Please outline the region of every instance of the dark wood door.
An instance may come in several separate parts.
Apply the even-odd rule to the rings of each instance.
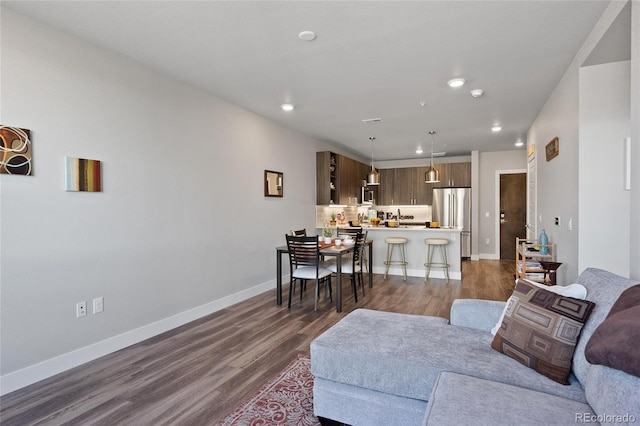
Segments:
[[[515,174],[500,174],[500,258],[512,260],[515,258],[515,237],[526,238],[526,173],[517,173]]]

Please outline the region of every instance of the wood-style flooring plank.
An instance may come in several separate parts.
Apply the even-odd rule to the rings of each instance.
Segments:
[[[365,288],[367,296],[362,296],[362,289],[358,286],[358,304],[354,299],[349,279],[343,279],[343,313],[336,313],[334,302],[321,294],[317,312],[314,312],[314,285],[310,284],[300,300],[299,287],[294,296],[291,309],[287,309],[288,285],[283,286],[283,306],[275,306],[275,289],[262,294],[157,336],[4,396],[0,400],[0,422],[3,426],[20,425],[207,425],[217,423],[249,397],[300,353],[308,353],[311,341],[354,309],[365,308],[421,315],[433,315],[448,318],[451,304],[456,298],[480,298],[504,301],[510,296],[514,286],[512,261],[463,261],[463,280],[446,282],[441,279],[432,279],[425,283],[422,277],[409,277],[405,283],[401,277],[374,275],[373,289]]]

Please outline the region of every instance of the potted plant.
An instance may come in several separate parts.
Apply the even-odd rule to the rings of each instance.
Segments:
[[[335,226],[336,224],[336,214],[335,212],[331,212],[330,215],[331,221],[330,219],[330,224],[331,226]]]
[[[332,234],[333,234],[332,230],[326,222],[325,225],[323,229],[323,233],[324,239],[325,244],[330,244],[332,239]]]

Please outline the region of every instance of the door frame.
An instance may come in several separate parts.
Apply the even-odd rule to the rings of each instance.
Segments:
[[[525,168],[523,169],[518,169],[496,170],[495,173],[495,193],[494,199],[495,203],[494,216],[494,259],[500,259],[500,178],[502,174],[527,174],[527,169]]]

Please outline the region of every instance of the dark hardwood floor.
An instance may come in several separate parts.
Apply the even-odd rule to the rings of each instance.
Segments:
[[[283,286],[284,304],[278,308],[275,303],[275,289],[178,328],[1,397],[0,424],[5,425],[176,425],[208,425],[217,423],[300,353],[308,353],[311,341],[354,309],[365,308],[406,313],[448,317],[452,301],[457,298],[475,298],[506,300],[513,290],[513,266],[511,261],[463,261],[463,280],[445,284],[443,280],[434,279],[425,284],[422,278],[409,278],[406,283],[399,277],[374,276],[374,288],[370,290],[355,303],[348,279],[343,280],[343,312],[338,314],[328,299],[321,299],[317,312],[313,311],[313,285],[309,286],[302,301],[296,296],[289,311],[286,306],[289,285]]]

